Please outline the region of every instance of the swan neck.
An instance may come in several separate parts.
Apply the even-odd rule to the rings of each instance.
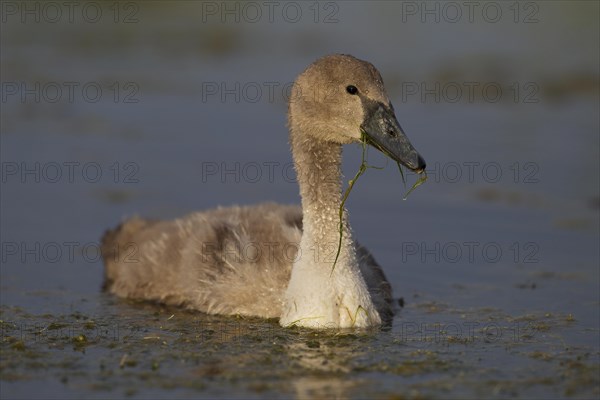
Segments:
[[[303,226],[302,247],[306,250],[313,251],[317,250],[319,256],[317,264],[326,264],[332,267],[340,242],[340,209],[342,201],[342,175],[341,170],[342,148],[340,144],[319,140],[305,134],[296,136],[292,131],[292,151],[302,200],[303,218]],[[344,208],[342,226],[342,242],[337,265],[354,264],[353,243],[349,226],[347,220],[347,213]]]
[[[320,208],[320,211],[326,210],[330,207],[335,208],[339,211],[339,207],[341,203],[341,145],[322,141],[316,142],[308,140],[296,144],[294,147],[294,160],[302,201],[303,210],[309,211],[316,207],[328,206],[325,208]]]
[[[354,243],[344,209],[342,229],[340,233],[340,208],[342,201],[341,163],[342,151],[340,144],[323,141],[308,133],[295,131],[291,128],[292,151],[302,198],[303,220],[303,231],[298,255],[293,265],[289,284],[285,294],[283,311],[280,320],[281,326],[298,325],[318,328],[327,326],[340,327],[365,327],[381,324],[381,319],[374,305],[360,268]]]

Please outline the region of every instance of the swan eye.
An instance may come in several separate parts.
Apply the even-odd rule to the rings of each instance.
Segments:
[[[349,94],[354,95],[358,93],[358,89],[353,85],[350,85],[346,87],[346,90]]]

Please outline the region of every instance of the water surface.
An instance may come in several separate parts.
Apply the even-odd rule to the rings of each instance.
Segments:
[[[476,13],[453,22],[445,3],[427,2],[440,16],[413,14],[413,2],[321,2],[316,23],[313,3],[292,3],[303,11],[297,23],[276,13],[272,22],[264,15],[256,22],[240,8],[239,20],[207,12],[212,2],[159,2],[119,3],[117,21],[111,4],[99,2],[103,17],[92,23],[76,12],[72,23],[65,14],[54,23],[40,8],[40,22],[7,8],[2,25],[1,202],[2,265],[0,270],[1,394],[3,398],[207,397],[390,398],[590,398],[599,396],[599,229],[598,4],[593,2],[530,2],[515,11],[509,3],[493,3],[503,11],[495,23]],[[404,130],[428,162],[429,180],[402,202],[406,190],[394,165],[366,171],[347,202],[356,237],[370,248],[389,277],[399,307],[391,329],[366,332],[317,332],[280,328],[275,321],[213,316],[113,298],[101,292],[103,267],[96,251],[102,232],[130,215],[170,218],[217,205],[250,204],[265,201],[299,203],[287,141],[285,88],[314,58],[336,51],[372,61],[380,69]],[[353,176],[360,162],[360,147],[346,146],[344,175]],[[370,150],[369,159],[373,165],[387,165],[383,157]]]

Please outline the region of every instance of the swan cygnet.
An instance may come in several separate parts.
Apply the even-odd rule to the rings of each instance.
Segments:
[[[267,203],[254,206],[219,208],[191,214],[172,221],[152,221],[135,217],[106,232],[102,240],[102,254],[105,264],[105,289],[118,296],[181,306],[211,314],[238,315],[278,318],[281,325],[320,328],[368,327],[391,323],[393,315],[391,287],[382,270],[368,251],[353,240],[345,209],[342,227],[343,232],[339,256],[334,264],[340,238],[340,208],[342,200],[342,182],[341,167],[342,145],[361,141],[364,133],[366,141],[409,169],[421,173],[425,168],[425,163],[404,134],[396,118],[379,73],[373,65],[348,55],[330,55],[317,60],[299,75],[293,86],[288,111],[291,148],[301,195],[301,207]],[[126,258],[124,249],[135,247],[135,257]]]

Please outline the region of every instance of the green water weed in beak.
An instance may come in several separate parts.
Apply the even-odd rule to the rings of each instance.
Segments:
[[[375,142],[370,140],[367,134],[363,131],[361,131],[361,142],[362,148],[361,163],[357,172],[354,177],[350,180],[342,198],[339,210],[339,237],[338,246],[331,272],[332,275],[340,255],[343,236],[343,215],[345,203],[357,180],[361,176],[370,168],[375,169],[382,169],[385,167],[380,167],[369,165],[367,159],[367,145],[371,145],[376,148],[389,158],[394,159],[389,153],[389,152],[380,146]],[[424,170],[420,177],[404,196],[402,200],[406,200],[409,195],[419,186],[423,184],[428,179]],[[397,162],[398,166],[404,186],[406,188],[406,182],[401,163]]]

